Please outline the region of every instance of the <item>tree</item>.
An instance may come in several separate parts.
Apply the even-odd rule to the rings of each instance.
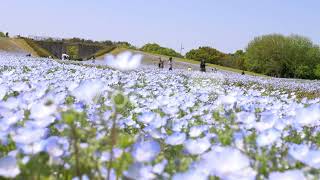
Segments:
[[[203,59],[207,61],[205,62],[216,64],[218,64],[218,60],[222,59],[225,55],[225,54],[213,48],[209,47],[200,47],[197,49],[193,49],[186,53],[186,57],[189,59],[192,59],[200,61]]]
[[[5,34],[2,32],[0,32],[0,37],[5,37]]]
[[[149,43],[145,45],[140,49],[140,50],[151,53],[163,55],[175,57],[183,57],[183,56],[172,49],[168,48],[162,47],[159,45],[155,43]]]
[[[272,76],[291,78],[315,78],[315,74],[312,70],[316,65],[320,63],[320,50],[318,46],[314,45],[312,41],[307,38],[297,35],[285,36],[278,34],[271,34],[257,37],[252,41],[248,44],[245,57],[246,61],[245,63],[248,70]]]
[[[320,64],[319,64],[315,67],[314,72],[314,74],[316,78],[320,79]]]

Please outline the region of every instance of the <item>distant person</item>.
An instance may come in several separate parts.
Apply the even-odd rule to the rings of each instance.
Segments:
[[[164,69],[164,60],[161,60],[161,69]]]
[[[206,60],[202,59],[200,65],[200,71],[202,72],[206,72],[206,66],[205,61]]]
[[[171,56],[169,59],[169,69],[170,71],[173,70],[173,60]]]
[[[243,70],[241,74],[244,75],[245,75],[245,72]]]
[[[96,59],[94,55],[92,58],[92,63],[94,64],[95,63],[95,59]]]
[[[69,55],[68,55],[64,53],[64,55],[63,53],[61,58],[62,60],[66,60],[70,59]]]
[[[159,61],[158,66],[160,70],[162,67],[162,63],[163,65],[161,57],[159,57]]]

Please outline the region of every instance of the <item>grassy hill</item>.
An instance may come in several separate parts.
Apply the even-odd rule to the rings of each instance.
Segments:
[[[24,39],[20,39],[22,40],[36,52],[37,56],[42,57],[48,57],[50,56],[56,58],[52,53],[41,47],[36,43],[32,40],[31,39],[23,38]]]
[[[34,56],[38,57],[38,55],[36,51],[34,51],[34,49],[28,45],[25,40],[21,39],[13,38],[0,38],[0,51],[4,51],[13,53],[22,54],[29,54],[29,53],[33,55]]]

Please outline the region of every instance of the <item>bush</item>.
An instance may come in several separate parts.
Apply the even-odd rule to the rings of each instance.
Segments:
[[[2,32],[0,32],[0,37],[6,37],[4,33]]]
[[[320,79],[320,64],[319,64],[315,67],[314,72],[314,74],[316,78]]]
[[[149,44],[144,45],[140,50],[151,53],[163,55],[174,57],[179,57],[179,58],[183,57],[183,56],[172,49],[168,48],[162,47],[159,45],[154,43],[152,44],[149,43]]]
[[[278,34],[272,34],[258,37],[251,41],[248,46],[246,50],[246,61],[245,63],[248,70],[267,75],[280,77],[293,78],[310,78],[312,79],[316,77],[312,69],[318,64],[320,63],[320,51],[319,47],[315,45],[307,38],[297,35],[285,36]]]
[[[186,54],[186,58],[201,61],[202,59],[206,60],[207,63],[218,64],[219,64],[219,60],[222,60],[225,56],[225,54],[213,48],[209,47],[200,47],[197,49],[193,49]]]

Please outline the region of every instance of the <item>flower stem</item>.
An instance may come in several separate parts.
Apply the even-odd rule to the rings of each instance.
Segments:
[[[117,112],[116,109],[112,117],[112,127],[110,136],[111,142],[111,150],[110,154],[109,161],[108,171],[107,180],[111,180],[110,179],[111,170],[113,161],[113,154],[114,154],[113,150],[116,143],[116,136],[117,134],[116,129],[117,131],[116,126],[116,120]]]

